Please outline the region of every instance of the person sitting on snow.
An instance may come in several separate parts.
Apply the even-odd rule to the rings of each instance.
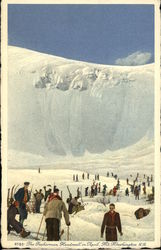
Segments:
[[[74,197],[71,201],[71,207],[70,212],[72,209],[72,214],[74,209],[77,213],[79,207],[81,204],[82,203],[78,202],[79,197]]]
[[[7,227],[8,233],[9,235],[11,230],[17,231],[15,232],[19,234],[20,234],[21,237],[25,238],[30,235],[30,232],[25,231],[25,229],[23,227],[22,223],[17,221],[16,219],[16,215],[19,213],[18,210],[19,203],[16,201],[14,201],[10,206],[7,211]]]

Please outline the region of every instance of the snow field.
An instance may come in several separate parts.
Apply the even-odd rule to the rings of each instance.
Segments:
[[[67,206],[66,200],[68,196],[68,191],[66,187],[68,185],[72,194],[76,196],[76,191],[79,186],[82,189],[83,199],[85,206],[85,210],[81,211],[75,215],[70,215],[71,226],[70,227],[70,240],[79,241],[100,241],[104,240],[100,236],[100,231],[104,213],[108,211],[108,203],[106,207],[100,202],[103,199],[102,192],[93,198],[88,197],[84,197],[84,188],[89,186],[89,191],[94,178],[94,174],[90,174],[90,178],[88,181],[85,174],[85,180],[82,180],[82,175],[83,171],[64,169],[56,169],[52,170],[42,169],[40,175],[37,170],[17,169],[8,169],[8,187],[14,186],[14,184],[22,186],[24,181],[30,181],[30,189],[33,184],[33,190],[43,188],[43,186],[50,184],[53,186],[55,184],[63,193],[63,199]],[[105,197],[105,201],[108,201],[109,197],[111,203],[115,203],[116,209],[120,214],[123,231],[123,236],[118,235],[118,239],[122,241],[133,241],[144,240],[148,241],[153,240],[154,236],[154,204],[147,204],[143,194],[141,196],[140,200],[137,202],[132,194],[128,197],[124,197],[124,192],[127,185],[125,179],[120,179],[120,187],[119,196],[114,197],[112,196]],[[24,222],[26,230],[31,231],[31,235],[27,239],[34,240],[43,214],[31,214],[28,215],[28,219]],[[140,207],[152,209],[151,210],[150,214],[142,219],[138,220],[135,217],[134,212]],[[117,182],[115,179],[110,177],[100,176],[101,186],[106,183],[108,192]],[[61,224],[61,228],[65,230],[62,240],[66,240],[66,234],[67,228],[64,222],[64,218],[62,218]],[[39,238],[42,239],[45,228],[45,223],[43,220]],[[16,233],[11,233],[8,237],[9,240],[22,239],[17,237]],[[73,182],[73,174],[79,174],[79,182]],[[43,212],[44,203],[43,201],[41,208],[41,212]],[[147,188],[147,192],[151,193],[151,187]]]
[[[51,155],[54,162],[55,156],[84,156],[86,152],[92,155],[98,154],[102,154],[107,151],[113,151],[130,146],[140,141],[146,136],[149,141],[153,140],[154,94],[154,64],[135,67],[126,67],[103,65],[90,64],[83,62],[79,62],[40,53],[20,48],[9,46],[8,51],[8,149],[13,152],[27,153],[28,165],[31,166],[32,160],[28,159],[28,156],[32,157],[36,164],[35,154],[40,162],[44,162],[43,157],[47,161]],[[17,165],[17,157],[9,157],[8,162],[10,166]]]

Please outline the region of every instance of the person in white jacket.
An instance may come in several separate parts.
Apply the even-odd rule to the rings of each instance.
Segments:
[[[59,241],[60,239],[60,222],[62,217],[62,213],[63,211],[65,221],[67,226],[70,226],[69,215],[66,207],[64,203],[59,195],[59,189],[55,189],[53,193],[49,196],[49,199],[45,206],[43,214],[44,214],[46,223],[47,235],[47,241]]]

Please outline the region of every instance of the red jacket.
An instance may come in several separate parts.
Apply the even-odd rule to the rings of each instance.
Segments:
[[[54,199],[62,200],[60,196],[57,194],[51,193],[48,198],[48,202],[49,202]]]

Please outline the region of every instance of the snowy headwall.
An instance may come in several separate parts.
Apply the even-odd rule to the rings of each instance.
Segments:
[[[140,140],[145,136],[153,138],[154,97],[154,73],[153,64],[149,65],[134,67],[106,66],[74,61],[14,47],[9,47],[8,52],[9,57],[8,60],[9,65],[8,80],[8,143],[9,149],[43,155],[50,153],[61,155],[71,155],[78,156],[83,155],[87,151],[94,154],[98,153],[102,153],[108,150],[115,150],[132,145]]]

